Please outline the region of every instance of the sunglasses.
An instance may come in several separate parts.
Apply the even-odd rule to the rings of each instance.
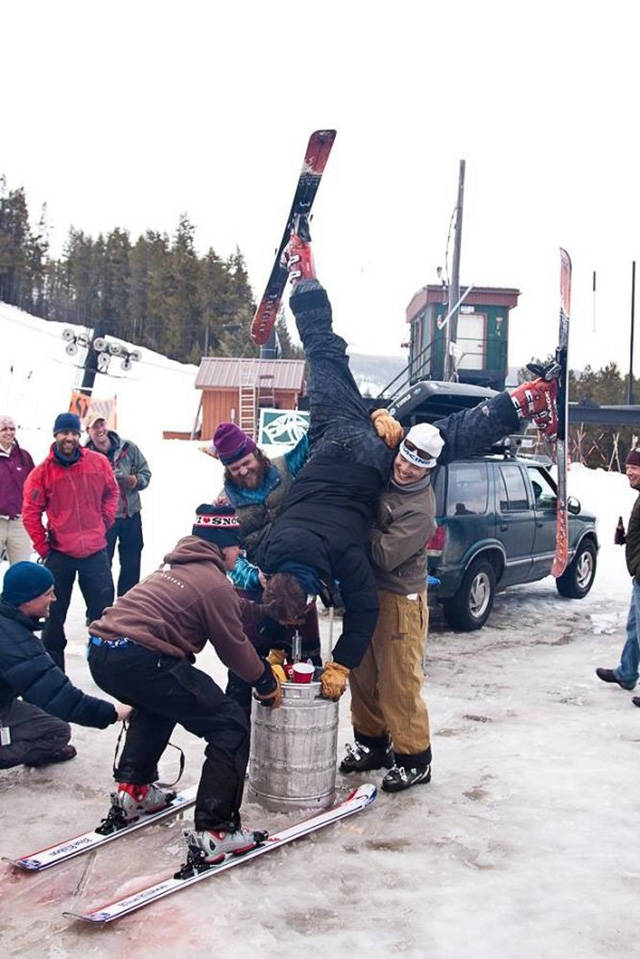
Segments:
[[[408,451],[414,453],[422,459],[428,461],[433,458],[431,454],[421,449],[414,444],[412,442],[405,438],[404,443],[405,446]]]

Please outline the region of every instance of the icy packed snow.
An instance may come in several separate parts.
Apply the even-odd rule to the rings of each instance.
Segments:
[[[595,666],[615,666],[622,643],[630,586],[621,549],[612,544],[618,515],[627,519],[634,499],[624,476],[572,466],[568,490],[598,515],[601,545],[595,587],[583,602],[560,599],[551,578],[499,594],[488,626],[476,634],[455,634],[436,613],[430,627],[424,692],[430,707],[434,751],[433,782],[394,796],[381,794],[368,811],[152,906],[101,931],[67,921],[60,913],[100,905],[171,871],[181,859],[180,823],[173,819],[37,876],[0,868],[2,955],[43,957],[139,955],[287,959],[312,948],[317,955],[461,959],[633,956],[640,871],[636,849],[640,712],[631,705],[631,694],[598,682]],[[190,429],[196,412],[195,370],[143,349],[143,361],[120,379],[98,377],[97,396],[118,395],[119,431],[139,444],[154,470],[150,488],[143,493],[144,572],[148,572],[190,527],[194,507],[220,489],[220,467],[193,443],[162,440],[162,429]],[[107,809],[116,732],[74,727],[75,761],[41,770],[16,769],[0,773],[3,823],[0,856],[19,856],[94,826]],[[47,451],[54,415],[66,407],[75,372],[61,340],[62,324],[48,324],[1,304],[0,408],[17,418],[20,440],[38,462]],[[96,694],[84,657],[83,607],[76,594],[68,621],[69,671],[76,684]],[[174,738],[187,752],[186,785],[197,780],[203,744],[180,730]],[[244,823],[275,829],[289,820],[245,802]],[[198,660],[222,684],[225,673],[211,649]],[[340,745],[350,739],[348,697],[341,704]],[[355,780],[338,776],[339,790],[345,794]],[[175,769],[169,755],[161,772],[166,779]]]

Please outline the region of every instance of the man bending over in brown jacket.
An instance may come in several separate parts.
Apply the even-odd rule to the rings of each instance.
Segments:
[[[240,808],[249,749],[249,724],[241,707],[223,693],[212,678],[192,665],[209,638],[223,663],[255,688],[257,698],[270,707],[280,705],[282,693],[269,664],[259,656],[242,629],[243,604],[225,573],[233,568],[239,553],[240,530],[233,506],[199,506],[191,536],[184,537],[165,558],[164,565],[126,593],[96,621],[90,624],[89,665],[96,684],[135,708],[115,777],[119,786],[113,800],[121,817],[128,822],[166,805],[166,796],[156,784],[158,760],[166,747],[176,722],[208,742],[195,807],[195,831],[188,836],[188,845],[200,849],[205,862],[216,862],[227,853],[245,851],[255,845],[253,834],[240,828]],[[265,607],[254,607],[256,615],[265,615]]]

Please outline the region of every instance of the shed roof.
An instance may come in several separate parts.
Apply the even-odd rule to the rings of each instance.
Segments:
[[[195,384],[196,389],[216,388],[221,389],[237,389],[241,385],[252,385],[283,390],[292,390],[301,392],[303,387],[305,360],[219,357],[202,357]]]

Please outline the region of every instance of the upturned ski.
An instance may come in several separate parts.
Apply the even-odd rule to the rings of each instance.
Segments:
[[[257,845],[246,853],[228,856],[218,865],[206,865],[190,859],[179,871],[155,884],[137,891],[123,898],[82,914],[67,911],[62,914],[68,918],[73,918],[96,924],[106,924],[131,913],[151,903],[181,890],[193,884],[215,876],[228,869],[247,862],[312,832],[363,810],[375,800],[377,789],[371,784],[364,784],[350,794],[343,802],[324,812],[304,820],[271,836],[264,833],[254,833]]]
[[[329,156],[336,136],[336,130],[319,130],[311,134],[306,151],[304,161],[283,235],[265,291],[253,319],[251,327],[251,337],[258,346],[267,343],[275,324],[279,307],[288,277],[288,273],[283,255],[293,230],[306,230],[306,219],[310,212]]]
[[[555,556],[552,567],[552,575],[557,578],[564,573],[568,560],[567,468],[568,420],[568,348],[570,313],[572,265],[570,257],[566,250],[560,247],[560,310],[558,344],[556,350],[556,362],[559,367],[557,407],[558,423],[556,446],[557,481],[556,536]]]
[[[130,834],[143,827],[159,822],[192,806],[195,802],[197,788],[195,786],[178,794],[174,794],[169,804],[158,812],[144,815],[131,824],[121,825],[111,822],[109,817],[95,830],[71,838],[57,844],[16,859],[3,856],[3,860],[18,868],[28,871],[41,871],[69,860],[77,856],[95,849],[109,842]]]

